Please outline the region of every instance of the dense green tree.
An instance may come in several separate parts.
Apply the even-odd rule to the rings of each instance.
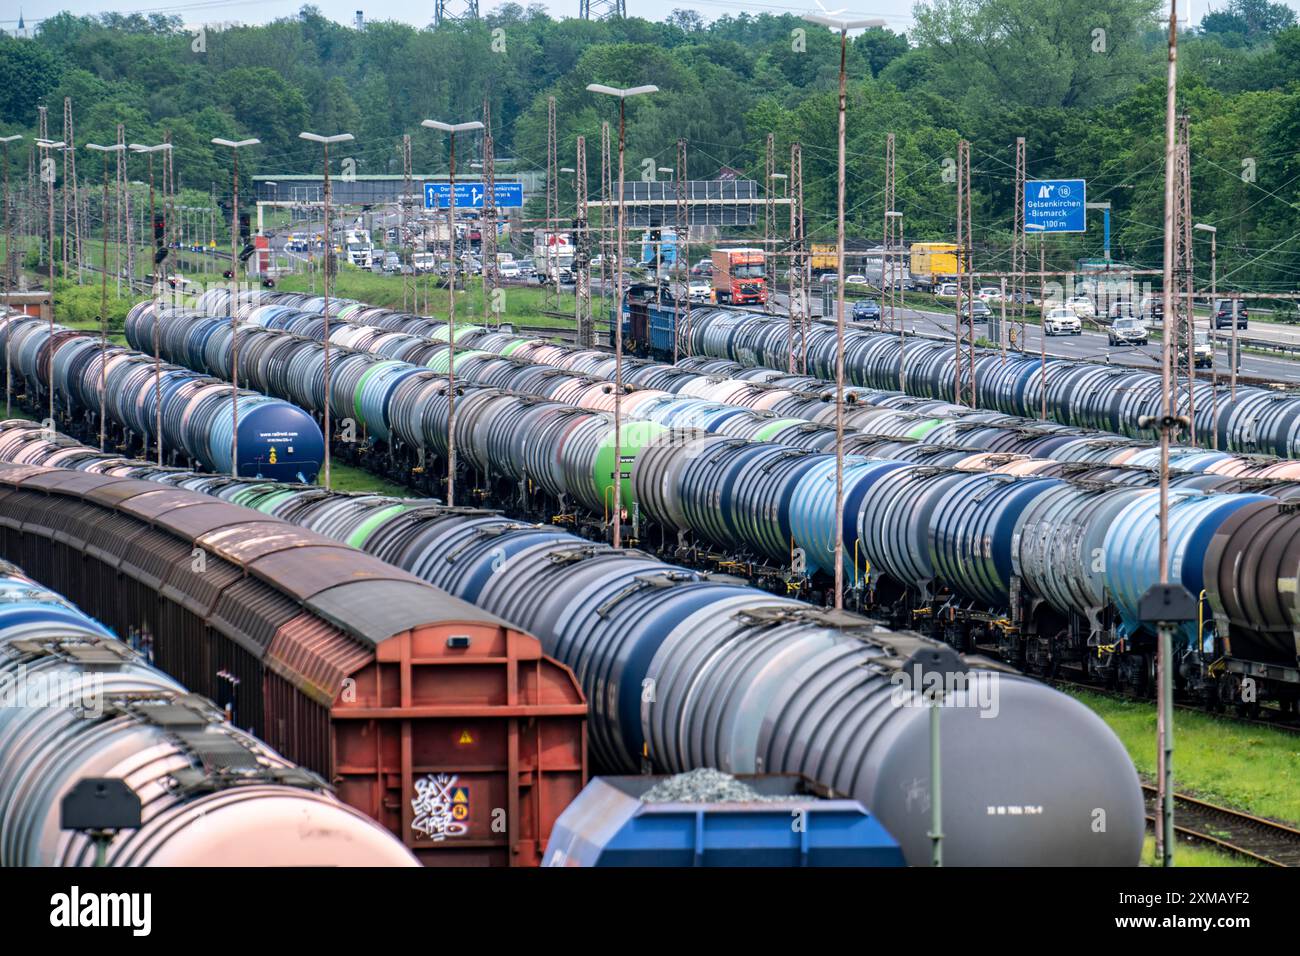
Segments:
[[[39,104],[50,107],[51,131],[59,135],[62,98],[73,99],[78,142],[112,142],[121,123],[130,142],[157,142],[170,134],[182,184],[223,197],[229,188],[230,156],[210,143],[211,137],[257,136],[265,145],[241,155],[241,174],[317,171],[320,153],[298,139],[299,131],[350,132],[357,137],[345,154],[361,173],[400,172],[402,135],[410,135],[416,173],[445,169],[447,139],[419,126],[422,119],[479,119],[485,99],[491,104],[497,154],[526,172],[546,169],[547,98],[556,99],[560,165],[573,165],[577,136],[586,136],[591,191],[598,191],[600,124],[617,122],[617,103],[585,91],[587,83],[657,84],[662,92],[628,103],[627,176],[636,179],[675,164],[677,138],[688,139],[690,176],[710,179],[725,165],[762,179],[767,133],[774,134],[778,168],[784,172],[793,142],[802,143],[809,231],[816,241],[831,236],[835,202],[838,35],[792,15],[739,13],[707,21],[691,10],[677,10],[664,21],[555,19],[536,3],[505,3],[474,22],[420,28],[397,22],[370,22],[363,31],[330,20],[313,6],[262,26],[209,27],[202,35],[187,31],[177,17],[126,13],[91,17],[61,13],[43,20],[33,41],[0,37],[0,127],[32,136]],[[916,26],[907,36],[887,30],[863,30],[849,40],[848,215],[851,233],[868,239],[882,232],[884,141],[896,135],[897,202],[908,238],[951,238],[956,200],[951,166],[960,136],[972,141],[975,237],[990,262],[1004,255],[1012,224],[1014,140],[1026,136],[1030,177],[1081,176],[1089,180],[1089,198],[1112,201],[1114,255],[1149,265],[1160,260],[1165,55],[1159,0],[933,0],[916,8]],[[1194,215],[1219,225],[1220,274],[1228,280],[1293,287],[1300,250],[1300,32],[1290,9],[1272,0],[1234,0],[1180,35],[1180,107],[1191,117]],[[1053,238],[1050,248],[1061,257],[1097,254],[1100,226],[1091,222],[1088,234]],[[571,201],[572,182],[561,180],[562,203]],[[97,164],[81,161],[82,176],[97,175]],[[1208,254],[1197,241],[1198,270]]]

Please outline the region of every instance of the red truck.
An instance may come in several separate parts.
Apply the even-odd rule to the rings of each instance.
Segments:
[[[765,258],[763,250],[755,248],[716,249],[712,253],[712,280],[715,298],[717,303],[752,304],[765,304],[768,297],[765,275]]]

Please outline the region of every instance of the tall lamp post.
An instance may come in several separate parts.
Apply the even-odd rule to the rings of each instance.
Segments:
[[[843,585],[844,563],[843,547],[844,409],[845,293],[844,271],[845,249],[846,114],[847,92],[847,34],[849,30],[882,27],[886,22],[880,19],[850,20],[824,14],[805,14],[802,19],[840,32],[840,54],[838,111],[837,254],[837,286],[836,407],[836,464],[835,579],[835,608],[843,608]]]
[[[331,484],[330,464],[331,460],[331,422],[329,302],[331,249],[327,248],[323,281],[323,316],[324,406],[323,415],[324,441],[323,482],[327,491]],[[330,144],[352,141],[355,137],[348,132],[326,136],[304,131],[299,134],[301,139],[322,144],[323,151],[323,228],[326,236],[330,236],[330,205],[331,191],[329,175],[329,148]]]
[[[454,482],[456,466],[455,441],[455,285],[456,276],[455,183],[455,146],[457,133],[484,129],[483,122],[475,121],[453,124],[427,119],[422,121],[422,126],[444,132],[449,135],[449,205],[448,216],[449,238],[449,265],[448,280],[449,302],[448,341],[448,445],[447,506],[454,506]]]
[[[102,224],[101,243],[101,298],[100,379],[99,448],[104,452],[106,440],[106,358],[108,327],[107,306],[107,280],[108,268],[107,249],[109,225],[108,220],[108,171],[110,154],[125,153],[126,145],[121,143],[110,146],[87,143],[87,149],[101,153],[103,162]]]
[[[1217,227],[1206,223],[1197,223],[1192,226],[1194,230],[1209,233],[1211,246],[1211,292],[1210,311],[1211,331],[1210,339],[1213,343],[1213,334],[1217,326],[1216,312],[1217,298]],[[1213,360],[1211,369],[1214,428],[1212,433],[1215,447],[1217,448],[1218,423],[1217,360]],[[1236,310],[1234,305],[1232,328],[1232,347],[1231,351],[1233,392],[1235,397],[1235,373],[1237,334]],[[1192,308],[1192,303],[1188,303],[1189,313]]]
[[[166,255],[165,238],[159,235],[155,211],[155,195],[153,157],[153,153],[170,151],[172,147],[168,142],[151,146],[136,144],[129,144],[132,152],[148,155],[149,187],[149,205],[150,225],[154,232],[155,251],[153,258],[154,278],[151,286],[156,310],[162,280],[157,274],[157,269]],[[154,354],[155,402],[155,428],[158,466],[163,466],[163,446],[162,423],[160,340],[159,323],[155,320],[153,335]],[[156,244],[163,242],[161,248]]]
[[[612,546],[621,548],[622,492],[621,396],[623,391],[622,378],[622,313],[623,309],[625,205],[624,197],[625,127],[625,104],[628,97],[658,92],[656,85],[644,85],[628,88],[619,88],[593,83],[586,87],[587,91],[616,97],[619,103],[617,223],[616,228],[616,317],[614,321],[615,355],[614,409],[613,490],[613,511]]]
[[[36,145],[45,152],[41,162],[41,176],[47,183],[48,227],[47,253],[48,257],[48,276],[50,307],[50,340],[52,345],[55,331],[54,286],[54,208],[53,191],[56,166],[49,159],[49,150],[62,149],[66,144],[62,141],[54,141],[46,139],[36,139]],[[56,427],[55,410],[55,383],[53,371],[53,353],[51,351],[49,369],[49,427],[52,431]]]
[[[238,157],[240,149],[260,144],[260,139],[252,138],[236,141],[220,138],[212,138],[211,143],[231,149],[233,163],[232,178],[231,288],[230,301],[232,341],[232,387],[231,398],[232,426],[231,471],[232,477],[238,477],[238,393],[239,389],[238,350],[238,275],[239,253],[238,247],[239,229],[239,186]]]

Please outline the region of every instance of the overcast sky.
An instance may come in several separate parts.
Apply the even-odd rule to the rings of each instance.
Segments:
[[[66,9],[79,14],[111,11],[174,14],[183,17],[187,23],[224,22],[262,23],[292,14],[303,5],[303,0],[177,0],[169,7],[154,0],[121,0],[23,0],[8,7],[0,25],[11,31],[16,23],[14,8],[19,6],[29,28],[42,18]],[[744,12],[759,13],[803,12],[817,8],[815,0],[785,4],[775,0],[626,0],[629,15],[661,20],[667,12],[679,7],[697,10],[707,19]],[[432,21],[433,1],[413,4],[407,0],[316,0],[315,4],[327,17],[350,24],[359,8],[368,19],[394,19],[422,26]],[[822,0],[827,9],[845,9],[849,14],[883,18],[897,31],[910,25],[913,0]],[[543,4],[556,17],[576,16],[580,0],[544,0]],[[1197,23],[1208,9],[1224,7],[1227,0],[1191,0],[1191,20]],[[484,13],[499,4],[497,0],[478,0]],[[1300,12],[1300,0],[1284,0],[1287,4]],[[454,6],[463,0],[451,0]]]

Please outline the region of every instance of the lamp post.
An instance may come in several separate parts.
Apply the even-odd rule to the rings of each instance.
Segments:
[[[840,55],[838,107],[837,257],[837,284],[836,411],[836,478],[835,565],[835,608],[843,608],[843,574],[844,570],[843,539],[844,392],[845,302],[844,262],[845,258],[845,202],[846,156],[845,144],[847,85],[847,34],[849,30],[885,26],[885,21],[878,19],[848,20],[824,14],[805,14],[803,19],[838,31],[840,36]]]
[[[1204,223],[1195,223],[1192,229],[1208,233],[1210,237],[1211,249],[1211,275],[1210,326],[1209,339],[1212,346],[1217,323],[1217,227]],[[1213,424],[1212,431],[1212,445],[1217,451],[1218,427],[1217,358],[1212,351],[1211,374],[1212,393],[1211,391]],[[1234,366],[1232,376],[1235,386],[1235,366],[1237,334],[1235,308],[1232,323],[1232,358]],[[1190,314],[1194,304],[1189,302],[1188,306]]]
[[[48,369],[49,379],[49,428],[53,431],[55,427],[55,391],[53,341],[55,330],[54,285],[54,209],[53,190],[55,174],[53,164],[46,166],[49,159],[48,150],[61,149],[66,145],[63,141],[53,141],[45,139],[36,139],[36,145],[47,152],[41,161],[41,175],[47,182],[48,226],[47,254],[48,258],[48,276],[50,307],[50,338],[51,350]],[[46,174],[47,167],[51,172]]]
[[[1170,0],[1166,97],[1163,265],[1163,322],[1161,372],[1162,378],[1162,411],[1157,423],[1160,434],[1158,559],[1161,586],[1169,583],[1170,560],[1168,543],[1169,521],[1169,470],[1171,434],[1180,424],[1177,418],[1172,367],[1175,344],[1174,310],[1175,252],[1174,230],[1176,197],[1174,184],[1177,173],[1176,99],[1177,59],[1177,0]],[[1157,787],[1158,797],[1155,812],[1155,831],[1157,854],[1166,868],[1173,865],[1172,724],[1172,640],[1168,628],[1161,628],[1158,635],[1157,656]]]
[[[166,257],[165,240],[158,235],[157,222],[155,216],[155,196],[153,158],[153,153],[169,151],[172,147],[167,142],[153,146],[147,146],[139,144],[130,144],[131,152],[148,154],[149,186],[149,204],[150,224],[155,233],[154,276],[151,288],[156,311],[161,280],[156,271]],[[163,451],[161,387],[160,335],[158,318],[155,314],[153,337],[154,353],[155,403],[155,429],[158,466],[163,467]],[[160,248],[156,245],[163,240],[164,246]]]
[[[478,120],[453,125],[428,119],[422,121],[422,126],[444,132],[449,135],[449,206],[448,216],[449,236],[449,267],[448,280],[449,302],[448,341],[448,444],[447,505],[454,506],[454,482],[456,465],[455,442],[455,297],[456,262],[455,197],[455,146],[457,133],[484,129],[484,124]]]
[[[253,138],[236,141],[213,137],[211,143],[231,149],[233,162],[232,183],[231,288],[230,300],[232,343],[232,383],[231,402],[232,422],[231,477],[238,477],[238,384],[239,379],[238,360],[238,251],[239,221],[239,190],[238,149],[260,144],[260,140]]]
[[[586,87],[587,91],[616,97],[619,103],[618,166],[618,203],[616,245],[616,318],[614,322],[615,352],[614,414],[613,506],[612,546],[621,548],[622,495],[621,395],[623,390],[622,379],[622,316],[623,306],[625,205],[624,197],[625,125],[625,105],[628,97],[658,92],[656,85],[644,85],[628,88],[619,88],[593,83]]]
[[[108,326],[107,309],[107,291],[108,189],[108,170],[110,154],[119,154],[124,152],[126,148],[125,144],[120,143],[110,146],[88,143],[87,149],[101,153],[103,161],[103,174],[101,256],[102,260],[101,280],[100,382],[99,441],[100,451],[104,451],[106,443],[106,357]]]
[[[323,320],[324,404],[323,415],[324,441],[323,482],[326,489],[330,489],[331,435],[330,349],[329,311],[330,250],[326,251],[323,284]],[[330,236],[330,204],[331,192],[329,174],[329,146],[334,143],[346,142],[354,140],[353,134],[343,133],[326,136],[304,131],[299,134],[301,139],[322,144],[323,151],[323,203],[324,231],[326,236]]]

